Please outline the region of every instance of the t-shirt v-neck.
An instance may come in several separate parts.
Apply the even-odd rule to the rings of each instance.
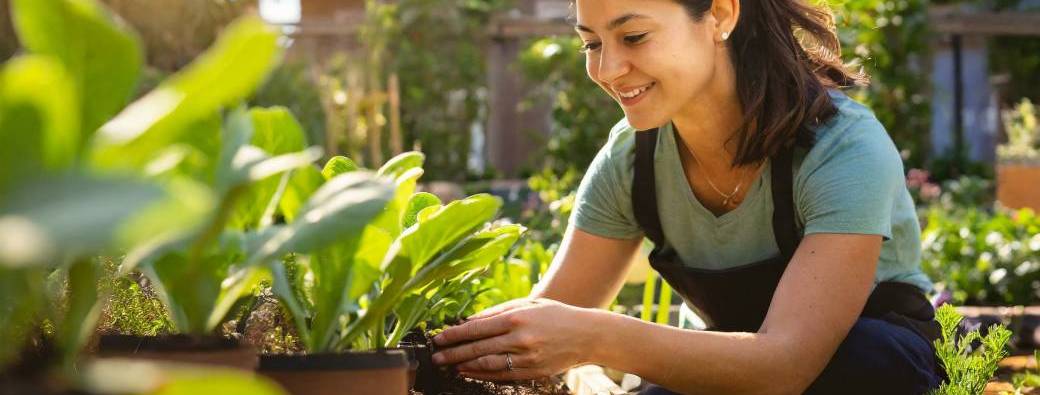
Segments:
[[[743,199],[738,206],[720,215],[716,215],[697,198],[682,167],[682,163],[679,142],[672,123],[668,123],[665,127],[661,128],[658,134],[658,140],[655,153],[655,168],[662,166],[671,166],[677,163],[679,167],[678,171],[666,171],[660,175],[666,177],[678,175],[677,179],[670,179],[666,181],[681,184],[685,184],[690,208],[695,214],[704,217],[705,221],[713,222],[718,227],[723,227],[727,224],[737,220],[749,211],[748,207],[757,204],[762,193],[771,193],[771,180],[770,176],[771,161],[767,160],[758,176],[752,181]]]

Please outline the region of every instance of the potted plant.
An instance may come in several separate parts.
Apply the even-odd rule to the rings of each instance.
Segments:
[[[26,52],[0,66],[0,136],[5,142],[0,149],[0,302],[0,332],[5,344],[0,349],[0,387],[34,393],[59,393],[73,388],[80,377],[77,362],[81,349],[93,330],[102,297],[98,292],[99,270],[96,254],[123,250],[196,226],[211,206],[209,196],[190,180],[175,179],[155,180],[138,174],[106,172],[89,160],[99,156],[96,130],[123,106],[132,91],[141,61],[141,48],[132,34],[116,25],[101,6],[91,1],[13,1],[11,14]],[[55,22],[66,29],[49,28]],[[109,71],[117,75],[107,79]]]
[[[1037,111],[1035,106],[1028,98],[1022,100],[1014,109],[1003,112],[1003,120],[1009,143],[998,146],[997,183],[997,199],[1003,206],[1016,209],[1027,207],[1040,211],[1040,150],[1040,126],[1037,119]]]
[[[404,353],[393,349],[407,333],[426,317],[450,304],[445,299],[470,276],[503,256],[521,234],[522,228],[515,225],[487,227],[502,203],[490,195],[477,195],[444,205],[433,195],[414,192],[417,179],[422,175],[422,154],[406,153],[394,158],[377,171],[376,175],[394,180],[394,195],[380,214],[370,219],[358,232],[335,235],[336,241],[320,248],[303,245],[289,239],[273,237],[267,247],[249,258],[249,264],[262,264],[270,268],[273,279],[273,290],[292,316],[307,353],[299,355],[264,355],[261,360],[261,372],[273,378],[295,394],[353,393],[362,394],[400,394],[409,388],[404,361]],[[350,159],[338,157],[330,161],[322,172],[324,177],[344,177],[360,171]],[[349,389],[342,387],[345,382],[351,383]]]

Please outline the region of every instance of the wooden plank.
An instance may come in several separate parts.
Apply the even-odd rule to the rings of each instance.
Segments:
[[[628,393],[606,376],[602,367],[594,365],[584,365],[569,370],[566,374],[565,381],[568,388],[573,395],[624,395]]]
[[[958,34],[999,35],[1040,36],[1040,12],[969,12],[939,8],[933,8],[928,11],[929,27],[935,33]]]

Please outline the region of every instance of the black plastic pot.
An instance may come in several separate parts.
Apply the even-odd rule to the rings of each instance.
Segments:
[[[158,361],[214,365],[252,371],[258,366],[258,356],[254,348],[237,340],[216,336],[198,336],[180,335],[158,336],[102,335],[99,341],[95,358],[117,358],[140,359]]]
[[[381,350],[370,352],[355,352],[331,354],[323,354],[261,355],[259,372],[275,381],[293,395],[406,395],[409,389],[408,376],[409,361],[404,350]]]

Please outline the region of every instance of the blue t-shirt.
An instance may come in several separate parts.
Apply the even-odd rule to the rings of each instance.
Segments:
[[[874,282],[899,281],[915,285],[927,292],[933,285],[920,268],[921,251],[920,228],[913,201],[906,187],[901,158],[892,140],[871,111],[836,89],[829,92],[839,113],[815,129],[817,141],[810,151],[798,150],[794,157],[793,189],[796,220],[806,235],[818,233],[865,234],[884,236]],[[741,204],[733,210],[717,217],[700,203],[691,190],[681,164],[676,137],[670,122],[660,129],[654,160],[659,214],[665,237],[686,266],[714,270],[738,267],[776,256],[780,253],[772,231],[771,162],[767,162]],[[608,141],[591,164],[578,190],[571,221],[579,229],[598,236],[622,239],[642,237],[643,233],[635,220],[631,198],[633,173],[635,130],[623,119],[612,130]]]

